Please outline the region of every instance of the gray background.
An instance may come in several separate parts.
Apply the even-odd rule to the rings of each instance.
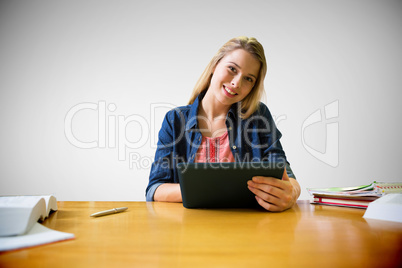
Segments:
[[[217,49],[230,38],[241,35],[254,36],[264,45],[268,62],[268,73],[265,85],[268,105],[283,135],[282,143],[303,190],[301,198],[309,198],[305,187],[351,186],[377,181],[402,181],[398,171],[402,150],[400,141],[401,121],[400,89],[402,80],[402,1],[129,1],[37,1],[0,1],[0,194],[55,194],[59,200],[143,200],[151,162],[155,151],[155,139],[165,112],[172,107],[186,104],[197,79]],[[72,108],[89,104],[99,108],[81,110],[73,115],[69,128],[78,141],[90,142],[105,137],[95,148],[79,148],[66,135],[66,119]],[[336,103],[335,116],[327,120],[322,112],[322,120],[303,129],[303,124],[317,111],[321,111],[331,103]],[[333,147],[331,158],[336,161],[329,164],[308,152],[307,147],[322,154],[329,153],[326,148]],[[329,122],[338,130],[326,131]],[[98,129],[98,121],[103,122]]]

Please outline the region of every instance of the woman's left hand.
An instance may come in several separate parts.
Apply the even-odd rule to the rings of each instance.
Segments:
[[[293,206],[296,202],[300,194],[300,187],[297,181],[293,178],[289,178],[285,170],[283,175],[282,180],[276,179],[278,178],[257,176],[252,178],[252,180],[248,181],[248,186],[249,190],[255,194],[257,202],[264,208],[269,211],[283,211]]]

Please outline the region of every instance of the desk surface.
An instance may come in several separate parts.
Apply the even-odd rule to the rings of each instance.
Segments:
[[[272,213],[258,210],[244,209],[220,209],[208,210],[183,208],[182,204],[169,203],[123,202],[59,202],[59,210],[43,223],[54,230],[75,233],[76,239],[0,254],[0,267],[92,267],[96,266],[119,267],[206,267],[342,267],[399,267],[402,263],[402,224],[375,220],[365,220],[362,216],[366,210],[360,209],[312,205],[307,201],[299,201],[293,208],[281,213]],[[130,208],[125,212],[97,218],[88,217],[94,212],[122,206]]]

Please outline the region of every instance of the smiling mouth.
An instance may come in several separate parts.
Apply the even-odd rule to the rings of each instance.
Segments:
[[[229,89],[228,87],[224,86],[223,86],[226,92],[233,96],[238,95],[237,93]]]

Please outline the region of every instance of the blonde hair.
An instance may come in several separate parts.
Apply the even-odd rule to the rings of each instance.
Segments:
[[[247,38],[249,37],[240,36],[242,37],[233,38],[223,45],[211,60],[199,78],[194,88],[188,104],[192,104],[199,94],[205,91],[209,88],[210,83],[213,73],[213,71],[222,58],[228,53],[238,49],[243,49],[248,52],[259,61],[261,65],[258,77],[253,88],[250,92],[241,102],[241,118],[247,118],[258,109],[259,103],[264,93],[264,80],[267,70],[267,66],[263,46],[253,37]]]

